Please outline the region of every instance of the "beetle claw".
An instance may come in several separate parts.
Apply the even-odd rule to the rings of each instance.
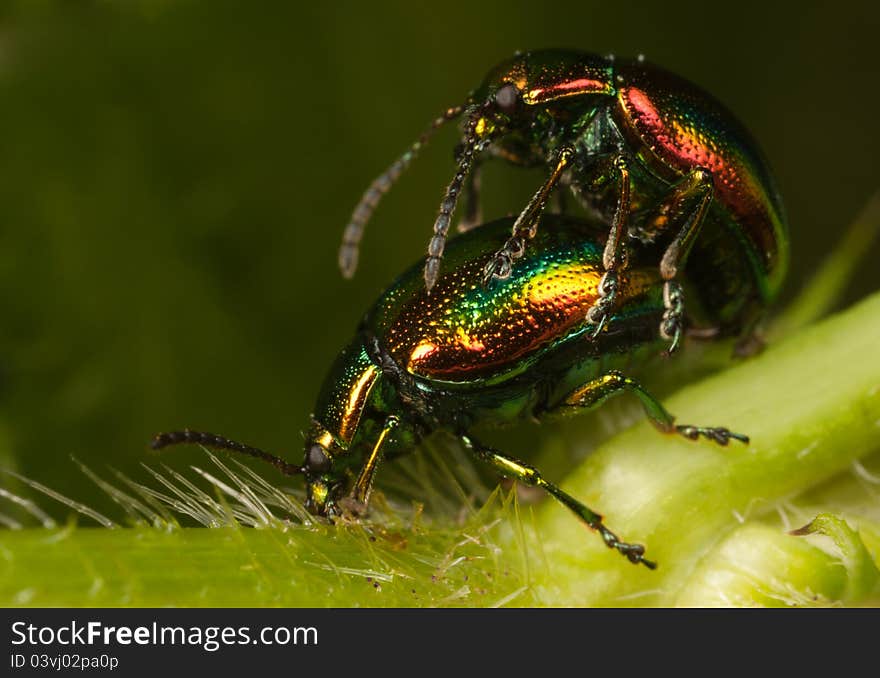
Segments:
[[[663,297],[665,310],[662,317],[659,330],[660,337],[671,342],[665,353],[668,357],[678,350],[683,330],[684,300],[684,295],[681,285],[675,281],[667,281],[664,286]]]
[[[594,304],[589,310],[586,317],[588,323],[594,327],[591,337],[594,340],[606,326],[610,317],[610,312],[613,308],[618,287],[618,279],[617,274],[613,271],[607,271],[600,280],[598,287],[599,296]]]
[[[591,335],[591,339],[596,339],[607,323],[608,319],[608,313],[594,313],[592,312],[598,308],[593,306],[588,313],[587,319],[589,323],[595,327]]]
[[[691,440],[696,440],[702,436],[722,446],[727,446],[731,440],[736,440],[744,444],[748,444],[750,440],[748,436],[731,431],[724,427],[700,427],[688,425],[676,425],[675,429],[677,433]]]
[[[599,524],[598,530],[603,540],[608,547],[616,550],[634,564],[642,564],[649,569],[654,570],[657,566],[656,562],[644,558],[645,548],[642,544],[629,543],[621,541],[616,535],[603,525]]]
[[[506,279],[510,277],[512,270],[512,263],[510,257],[502,252],[495,255],[486,265],[483,270],[483,285],[488,286],[494,279]]]

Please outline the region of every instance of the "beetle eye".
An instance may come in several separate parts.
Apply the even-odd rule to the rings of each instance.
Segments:
[[[501,87],[495,94],[495,102],[501,111],[508,113],[513,112],[519,102],[519,92],[516,86],[511,83],[508,83]]]
[[[305,464],[307,471],[315,473],[325,473],[329,471],[331,467],[331,461],[325,452],[323,447],[317,443],[310,446],[306,456]]]

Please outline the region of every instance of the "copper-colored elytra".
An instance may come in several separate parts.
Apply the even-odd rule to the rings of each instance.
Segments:
[[[659,110],[650,94],[638,87],[632,86],[620,89],[619,98],[626,127],[639,138],[653,139],[650,145],[651,153],[659,162],[679,172],[689,167],[701,167],[711,172],[716,195],[727,207],[756,250],[763,253],[764,267],[768,272],[767,287],[772,290],[779,285],[786,261],[779,262],[781,235],[784,231],[773,198],[759,179],[760,173],[755,160],[744,153],[742,147],[732,143],[724,135],[708,133],[695,118],[673,108]]]
[[[563,336],[571,329],[585,323],[587,313],[598,297],[598,287],[602,272],[595,263],[584,263],[573,257],[570,261],[556,263],[526,279],[516,278],[501,284],[511,287],[502,293],[489,294],[478,286],[462,286],[472,268],[478,270],[478,264],[463,267],[454,274],[441,277],[433,293],[420,295],[415,302],[404,309],[388,330],[390,354],[411,373],[420,376],[450,381],[467,380],[496,373],[540,350],[556,337]]]

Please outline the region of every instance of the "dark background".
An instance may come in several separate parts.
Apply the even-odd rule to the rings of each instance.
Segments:
[[[155,431],[186,426],[215,431],[300,459],[302,432],[325,370],[376,293],[424,250],[439,199],[451,173],[455,131],[445,130],[382,204],[367,232],[360,271],[353,283],[340,280],[335,263],[340,234],[361,191],[443,108],[461,101],[489,67],[521,48],[559,46],[623,55],[640,54],[702,85],[731,108],[758,139],[776,173],[792,226],[793,269],[786,292],[790,299],[878,186],[878,4],[718,3],[531,2],[397,3],[188,2],[6,2],[0,8],[0,461],[63,492],[88,500],[95,492],[69,459],[72,453],[99,471],[109,465],[129,471],[149,456],[145,444]],[[542,175],[491,165],[484,176],[488,217],[521,208]],[[851,300],[879,286],[877,267],[869,264],[848,294]],[[197,453],[177,452],[184,461]]]

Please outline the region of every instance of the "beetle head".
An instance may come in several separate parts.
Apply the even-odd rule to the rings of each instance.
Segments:
[[[573,98],[591,94],[610,95],[614,93],[611,59],[593,54],[554,49],[520,53],[492,69],[478,88],[472,92],[468,100],[470,116],[478,116],[474,126],[477,138],[497,137],[512,131],[525,129],[534,125],[536,117],[543,111],[555,114]]]
[[[353,275],[357,261],[357,249],[364,229],[379,201],[413,160],[438,128],[464,114],[462,143],[458,147],[458,167],[444,195],[435,229],[440,238],[445,238],[458,198],[478,156],[492,144],[501,157],[516,163],[530,165],[546,162],[546,150],[540,146],[555,147],[562,137],[561,132],[570,131],[579,106],[590,107],[589,97],[576,103],[572,99],[586,95],[614,96],[612,58],[570,50],[553,49],[519,53],[492,69],[479,87],[472,92],[464,105],[449,108],[398,158],[371,184],[354,210],[340,249],[339,264],[345,277]],[[437,252],[428,251],[437,261],[442,255],[442,243],[438,243]]]
[[[343,452],[330,433],[314,420],[310,432],[305,441],[304,459],[302,467],[306,481],[306,509],[316,515],[326,515],[333,512],[336,498],[342,487],[342,480],[332,461]]]
[[[508,130],[523,125],[532,112],[527,109],[523,94],[527,85],[527,55],[518,54],[513,58],[498,65],[490,71],[480,86],[471,93],[468,98],[467,117],[471,124],[477,140],[496,138]]]

